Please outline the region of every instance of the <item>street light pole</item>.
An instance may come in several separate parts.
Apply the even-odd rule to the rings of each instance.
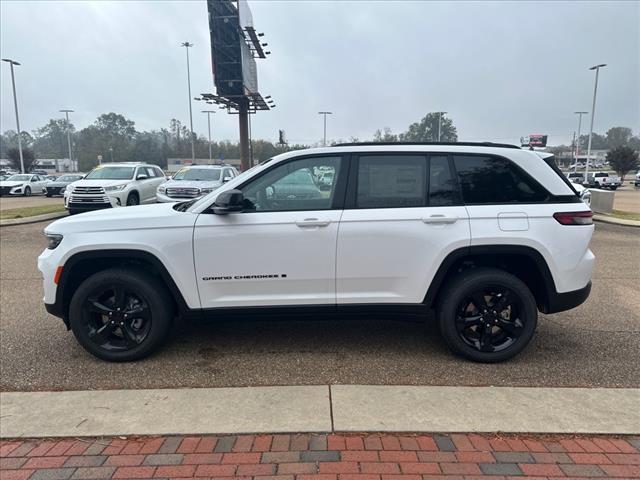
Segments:
[[[76,169],[74,166],[73,155],[72,153],[71,134],[69,119],[69,113],[75,111],[68,109],[63,109],[59,111],[65,113],[66,119],[67,136],[68,146],[69,158],[71,166],[72,171],[75,171]]]
[[[439,144],[441,140],[441,132],[442,116],[449,112],[438,112],[439,114],[438,133],[438,138],[437,140]]]
[[[111,147],[109,147],[110,157],[111,163],[113,163],[113,148]]]
[[[585,181],[587,180],[589,169],[589,163],[591,154],[592,140],[593,129],[595,110],[596,98],[598,82],[599,69],[606,66],[606,64],[599,64],[590,68],[589,70],[595,70],[596,72],[594,90],[593,98],[591,115],[590,130],[588,144],[588,148],[586,164],[585,177]]]
[[[182,42],[181,46],[185,47],[186,51],[187,66],[188,86],[189,104],[190,126],[191,140],[191,144],[192,162],[195,163],[195,154],[194,135],[193,126],[192,109],[191,98],[190,76],[189,53],[189,48],[193,46],[193,44],[188,42]]]
[[[324,116],[324,127],[323,142],[323,146],[326,146],[326,135],[327,115],[330,115],[334,113],[332,112],[326,111],[322,111],[317,113],[320,114]]]
[[[209,158],[210,164],[212,161],[212,154],[211,133],[211,126],[210,115],[211,113],[215,114],[217,112],[209,110],[202,111],[202,113],[207,113],[208,125],[208,132],[209,152]]]
[[[586,114],[590,112],[582,111],[577,111],[573,113],[579,115],[579,121],[577,138],[575,151],[574,168],[574,172],[578,171],[577,170],[577,158],[579,155],[580,136],[581,130],[581,119],[583,114]]]
[[[14,74],[14,65],[20,65],[20,63],[16,61],[6,58],[1,60],[10,63],[12,85],[14,102],[16,120],[18,137],[18,143],[19,155],[20,161],[21,173],[25,173],[23,151],[22,149],[21,134],[19,119],[17,100],[15,83]]]

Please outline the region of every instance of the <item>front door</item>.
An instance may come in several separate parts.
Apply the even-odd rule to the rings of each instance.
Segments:
[[[364,154],[355,159],[351,171],[357,173],[349,179],[348,196],[340,226],[337,251],[337,304],[352,304],[421,303],[434,276],[443,259],[453,250],[468,246],[470,242],[469,216],[460,201],[449,158],[445,155],[403,154]]]
[[[245,212],[220,215],[202,212],[197,219],[194,234],[194,261],[202,308],[290,305],[335,304],[335,270],[336,242],[346,182],[344,160],[338,155],[297,159],[279,163],[239,187],[244,195],[246,206]],[[319,179],[323,171],[334,171],[334,181],[329,185],[321,183]]]

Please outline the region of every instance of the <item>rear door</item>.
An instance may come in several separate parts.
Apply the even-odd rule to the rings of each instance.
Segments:
[[[361,154],[352,159],[346,205],[338,232],[336,289],[338,304],[379,303],[419,303],[423,301],[429,285],[442,261],[452,250],[470,245],[469,217],[465,208],[461,203],[450,159],[447,155],[406,154],[388,153],[384,154]]]

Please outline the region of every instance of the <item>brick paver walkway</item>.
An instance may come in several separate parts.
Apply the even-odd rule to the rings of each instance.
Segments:
[[[477,435],[473,434],[431,435],[390,434],[308,435],[191,436],[100,439],[10,440],[0,441],[0,479],[5,480],[29,479],[34,480],[164,478],[205,478],[238,477],[259,480],[410,480],[491,478],[495,479],[522,478],[640,478],[640,438],[547,436]]]

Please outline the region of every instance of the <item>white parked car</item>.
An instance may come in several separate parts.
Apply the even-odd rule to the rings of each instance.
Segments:
[[[169,181],[160,185],[157,190],[156,198],[158,202],[173,202],[189,200],[203,196],[210,193],[238,175],[237,169],[229,165],[195,165],[181,168]]]
[[[64,204],[71,215],[85,211],[124,206],[131,206],[156,202],[156,188],[165,181],[164,173],[158,166],[132,162],[130,162],[102,164],[91,171],[81,180],[76,181],[66,187],[64,194]]]
[[[636,187],[640,187],[640,170],[636,173],[635,178],[634,184]]]
[[[128,361],[143,358],[159,348],[169,336],[174,319],[232,318],[233,314],[298,315],[303,312],[327,316],[352,312],[427,315],[434,309],[443,337],[452,351],[474,361],[497,362],[513,357],[525,348],[536,331],[538,311],[554,314],[583,304],[590,292],[594,256],[588,247],[594,230],[591,212],[555,164],[554,158],[500,144],[382,144],[345,145],[283,153],[245,172],[200,200],[96,212],[57,220],[44,229],[49,243],[37,262],[43,275],[45,309],[64,320],[84,349],[107,361]],[[322,169],[335,172],[328,190],[309,189],[308,179]]]
[[[12,195],[21,196],[29,196],[33,194],[42,194],[43,187],[48,181],[43,176],[36,174],[15,174],[0,182],[0,196]]]

